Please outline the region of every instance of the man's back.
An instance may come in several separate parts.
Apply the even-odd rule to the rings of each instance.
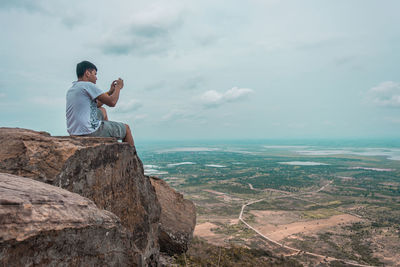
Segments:
[[[97,116],[97,104],[95,99],[103,92],[92,83],[85,81],[76,81],[78,82],[73,82],[73,86],[67,91],[66,102],[66,108],[67,130],[70,135],[84,135],[92,133],[96,131],[99,127],[101,122]]]
[[[128,125],[121,122],[109,121],[107,115],[106,110],[101,106],[104,104],[110,107],[115,107],[119,99],[120,91],[124,86],[124,81],[120,78],[112,82],[109,91],[105,93],[95,86],[97,79],[97,67],[92,63],[88,61],[83,61],[77,64],[76,71],[78,81],[74,82],[72,87],[68,91],[66,95],[66,108],[67,130],[70,135],[79,135],[103,137],[111,137],[116,138],[128,143],[134,147],[134,143],[132,133]]]

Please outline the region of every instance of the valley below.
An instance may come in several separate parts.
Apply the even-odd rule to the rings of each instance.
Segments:
[[[158,145],[145,147],[141,156],[144,162],[145,170],[155,176],[162,178],[196,204],[197,212],[197,223],[194,234],[196,238],[210,245],[223,248],[236,247],[264,251],[281,258],[288,259],[305,266],[400,266],[400,229],[400,162],[389,158],[400,151],[396,148],[373,148],[362,146],[342,148],[326,146],[291,146],[256,144],[219,144],[196,146],[180,146],[169,144],[160,149]]]

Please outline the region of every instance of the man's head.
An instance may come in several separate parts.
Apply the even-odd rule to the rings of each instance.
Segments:
[[[89,81],[93,83],[96,83],[97,77],[97,70],[96,66],[92,63],[88,61],[83,61],[79,63],[78,62],[76,69],[76,73],[79,81],[80,80],[85,81]]]

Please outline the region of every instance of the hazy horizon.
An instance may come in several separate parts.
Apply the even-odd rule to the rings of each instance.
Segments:
[[[67,135],[65,117],[65,93],[76,79],[75,68],[77,63],[87,59],[98,67],[98,87],[106,92],[112,80],[121,77],[126,81],[116,108],[108,108],[109,119],[129,123],[137,142],[189,140],[309,140],[332,139],[337,140],[358,139],[396,141],[400,136],[400,81],[399,54],[395,53],[400,45],[400,30],[399,1],[358,0],[350,1],[287,0],[213,1],[137,1],[118,0],[113,2],[79,1],[22,0],[18,1],[6,0],[0,2],[0,22],[7,27],[2,28],[0,75],[0,127],[17,127],[49,132],[53,135]]]

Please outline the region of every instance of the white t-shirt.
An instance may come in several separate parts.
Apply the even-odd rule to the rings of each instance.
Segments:
[[[72,87],[67,91],[66,98],[66,110],[67,130],[70,135],[84,135],[92,133],[96,131],[100,127],[101,123],[97,116],[97,104],[95,99],[103,93],[96,85],[91,82],[81,81],[74,81]]]

